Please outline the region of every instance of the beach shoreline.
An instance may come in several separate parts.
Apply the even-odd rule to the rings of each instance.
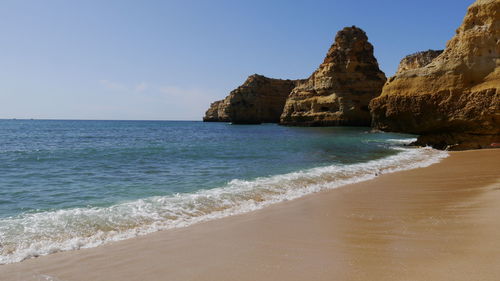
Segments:
[[[500,259],[500,242],[496,238],[500,233],[500,222],[494,218],[500,209],[500,150],[491,149],[474,151],[454,152],[439,163],[428,167],[381,175],[375,179],[309,195],[290,201],[280,203],[252,212],[196,224],[189,227],[162,231],[89,249],[57,253],[17,263],[0,266],[0,280],[494,280],[500,272],[495,266]]]

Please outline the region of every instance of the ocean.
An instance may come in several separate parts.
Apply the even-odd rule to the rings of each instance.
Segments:
[[[313,128],[287,127],[270,124],[241,126],[224,123],[211,123],[180,121],[82,121],[60,120],[0,120],[0,265],[56,252],[92,247],[161,230],[186,226],[199,222],[252,211],[276,203],[300,197],[304,195],[374,178],[380,174],[426,166],[440,161],[448,153],[428,148],[413,148],[404,145],[415,140],[415,136],[393,133],[371,132],[371,128],[337,127]]]

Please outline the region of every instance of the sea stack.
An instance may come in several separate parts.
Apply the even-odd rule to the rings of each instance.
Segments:
[[[434,59],[426,66],[399,72],[387,82],[380,97],[373,100],[370,105],[373,118],[373,126],[380,130],[411,133],[422,135],[418,138],[417,145],[430,145],[437,148],[458,150],[491,147],[493,143],[500,141],[500,0],[479,0],[470,6],[461,26],[457,29],[456,34],[448,43],[443,53]]]
[[[240,86],[234,90],[223,100],[214,102],[207,111],[203,120],[208,122],[212,121],[231,122],[234,124],[249,124],[272,123],[277,123],[283,110],[284,105],[288,96],[299,80],[286,80],[269,78],[258,74],[255,74],[248,77],[246,81]]]
[[[378,63],[373,53],[373,47],[368,41],[366,33],[358,27],[352,26],[343,29],[337,33],[334,43],[330,48],[323,62],[315,72],[306,80],[294,88],[286,102],[284,110],[279,123],[286,125],[309,126],[369,126],[371,122],[370,113],[368,107],[370,101],[379,95],[386,80],[385,74],[379,68]]]

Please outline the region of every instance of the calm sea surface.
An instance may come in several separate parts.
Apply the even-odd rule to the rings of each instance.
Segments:
[[[19,261],[31,257],[59,251],[90,247],[164,229],[184,226],[197,222],[258,209],[270,204],[299,197],[306,194],[372,178],[381,173],[424,166],[435,163],[447,154],[427,148],[407,148],[402,145],[414,139],[411,135],[380,133],[371,133],[369,128],[308,128],[284,127],[275,125],[239,126],[221,123],[154,121],[73,121],[41,120],[0,120],[0,264]]]

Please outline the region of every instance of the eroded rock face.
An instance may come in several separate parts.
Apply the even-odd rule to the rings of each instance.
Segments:
[[[368,107],[370,100],[379,95],[386,80],[384,73],[380,70],[376,59],[373,54],[373,46],[369,43],[365,32],[359,28],[353,26],[345,28],[337,33],[335,41],[329,50],[323,62],[315,72],[305,81],[294,88],[287,101],[279,123],[286,125],[313,126],[335,126],[339,125],[352,126],[369,126],[371,119]]]
[[[224,116],[221,108],[221,115],[219,115],[219,111],[222,103],[223,103],[223,100],[219,100],[212,103],[211,104],[208,110],[207,110],[203,119],[204,122],[229,122],[229,117],[225,115]]]
[[[412,133],[421,135],[416,144],[459,150],[464,149],[491,147],[492,143],[500,141],[500,0],[479,0],[470,6],[462,24],[455,35],[448,43],[444,52],[424,67],[404,71],[390,78],[384,87],[382,94],[370,103],[374,127],[382,130]]]
[[[396,74],[399,74],[405,71],[409,70],[423,67],[427,65],[432,62],[432,60],[440,55],[443,51],[444,50],[429,50],[427,51],[419,52],[409,55],[402,59],[398,67]]]
[[[235,124],[249,124],[272,123],[277,123],[282,112],[285,103],[288,96],[299,80],[288,80],[274,79],[255,74],[248,77],[246,81],[240,86],[234,90],[223,100],[212,103],[204,118],[204,121],[221,121],[225,122],[229,121]]]

